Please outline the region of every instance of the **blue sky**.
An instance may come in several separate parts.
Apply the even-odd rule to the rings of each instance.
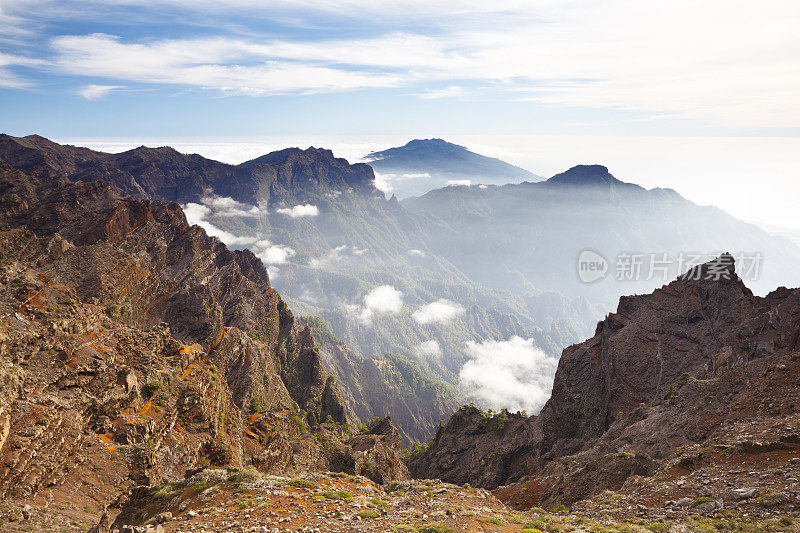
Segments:
[[[16,134],[35,132],[51,136],[190,136],[337,134],[413,134],[418,131],[458,134],[750,135],[798,135],[800,120],[800,3],[781,1],[636,2],[567,0],[521,1],[514,0],[445,2],[427,1],[121,0],[94,1],[0,0],[0,101],[4,131]]]

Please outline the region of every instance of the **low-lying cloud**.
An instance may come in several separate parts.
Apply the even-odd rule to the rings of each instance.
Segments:
[[[216,226],[207,220],[207,217],[211,216],[213,210],[206,205],[195,203],[188,203],[182,207],[188,223],[191,225],[196,225],[204,229],[209,236],[216,237],[225,244],[232,247],[238,247],[251,245],[257,240],[253,237],[243,236],[237,236]]]
[[[356,246],[341,245],[333,248],[325,255],[323,257],[313,258],[309,261],[309,266],[313,268],[318,268],[327,264],[335,263],[345,259],[351,259],[355,256],[363,256],[368,250],[364,248],[360,248]]]
[[[276,209],[276,212],[293,218],[312,217],[319,215],[319,210],[317,206],[312,204],[301,204],[303,205],[298,205],[288,208],[280,208]]]
[[[403,303],[402,297],[403,293],[390,285],[381,285],[371,290],[364,298],[363,305],[353,305],[347,306],[349,311],[357,316],[358,320],[364,324],[370,324],[375,314],[396,314],[402,309]]]
[[[482,342],[467,342],[467,352],[470,359],[462,368],[459,374],[460,382],[467,394],[483,407],[498,410],[505,408],[511,411],[525,410],[531,413],[538,412],[550,396],[553,381],[558,361],[535,346],[533,339],[524,339],[518,336],[514,336],[506,341],[487,340]]]
[[[472,185],[472,181],[468,179],[457,179],[453,180],[448,180],[446,185],[449,187],[450,186],[464,186],[469,187]]]
[[[417,357],[425,358],[434,357],[439,357],[443,354],[439,343],[435,340],[430,340],[421,343],[414,348],[414,352]]]
[[[413,312],[412,316],[416,322],[421,324],[440,323],[444,323],[448,322],[457,316],[465,312],[464,308],[460,305],[454,302],[445,299],[441,299],[437,301],[422,306]]]
[[[389,285],[381,285],[369,292],[364,299],[365,306],[377,312],[386,313],[396,313],[400,311],[403,305],[402,292]]]
[[[268,240],[260,240],[253,245],[252,250],[266,265],[272,265],[283,264],[296,254],[295,250],[288,246],[272,243]]]
[[[377,189],[387,194],[393,192],[395,188],[393,184],[394,182],[417,179],[427,179],[431,178],[430,173],[406,173],[402,174],[390,173],[381,173],[375,172],[375,179],[374,184]]]
[[[233,217],[254,218],[258,216],[262,213],[258,206],[245,204],[237,201],[229,197],[209,196],[202,199],[203,204],[211,208],[215,216]]]
[[[216,237],[231,248],[240,248],[247,247],[264,263],[271,277],[275,277],[280,271],[276,265],[281,265],[287,263],[291,257],[296,256],[296,251],[289,246],[273,243],[269,240],[253,236],[235,235],[218,227],[209,221],[209,217],[226,217],[249,218],[260,216],[263,211],[257,206],[248,205],[227,197],[208,196],[201,199],[201,203],[188,203],[182,207],[188,223],[202,227],[209,236]]]

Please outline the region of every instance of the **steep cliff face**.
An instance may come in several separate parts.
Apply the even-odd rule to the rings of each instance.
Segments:
[[[439,429],[431,447],[409,464],[414,475],[457,481],[475,479],[490,488],[525,478],[526,497],[521,500],[530,505],[541,503],[571,503],[606,489],[618,490],[629,476],[653,473],[657,462],[670,458],[679,447],[704,442],[717,433],[754,380],[760,379],[775,360],[800,351],[800,290],[779,289],[762,298],[754,296],[736,276],[732,257],[725,254],[648,295],[621,298],[617,311],[598,324],[595,337],[564,350],[556,374],[552,396],[538,417],[524,418],[501,433],[481,429],[480,420],[486,416],[470,408],[459,413]],[[512,443],[517,452],[509,456],[505,450]],[[482,469],[495,464],[489,476]]]
[[[725,254],[716,260],[698,267],[679,279],[649,295],[621,298],[617,311],[600,323],[593,338],[565,350],[560,361],[550,401],[543,409],[540,417],[544,435],[542,451],[547,452],[570,439],[589,440],[599,437],[620,418],[625,417],[642,406],[657,406],[669,401],[688,379],[703,381],[718,379],[729,372],[759,375],[768,360],[799,349],[798,330],[800,323],[800,291],[780,289],[763,298],[755,297],[736,275],[732,256]],[[711,428],[725,418],[730,400],[696,415]],[[699,430],[699,436],[683,435],[690,440],[696,440],[705,431]]]
[[[264,472],[285,473],[359,466],[359,457],[381,457],[384,462],[367,473],[382,482],[408,475],[399,460],[399,444],[391,438],[349,444],[350,433],[337,384],[325,368],[309,329],[299,329],[291,312],[271,286],[262,262],[247,251],[232,251],[197,227],[189,227],[178,204],[130,198],[102,181],[73,183],[63,178],[33,177],[0,162],[0,358],[3,369],[0,391],[0,489],[8,505],[56,500],[65,517],[83,518],[75,502],[84,501],[92,511],[122,501],[130,486],[182,479],[186,471],[198,467],[255,465]]]

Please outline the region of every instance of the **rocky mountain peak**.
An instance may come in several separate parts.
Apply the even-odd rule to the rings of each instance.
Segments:
[[[594,165],[577,165],[562,173],[556,175],[548,179],[546,183],[553,185],[562,185],[580,187],[584,187],[616,185],[620,185],[624,183],[609,173],[608,168],[603,165]]]

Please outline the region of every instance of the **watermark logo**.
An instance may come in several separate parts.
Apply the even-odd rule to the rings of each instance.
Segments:
[[[609,262],[600,254],[591,250],[585,250],[580,253],[578,260],[578,275],[580,280],[584,283],[591,283],[604,278],[609,269]]]
[[[679,276],[685,280],[696,280],[703,279],[714,280],[731,279],[735,266],[736,274],[745,281],[755,281],[759,279],[764,258],[760,252],[739,252],[734,255],[716,253],[682,252],[676,254],[624,252],[618,254],[612,263],[596,251],[586,249],[579,254],[577,266],[580,281],[589,284],[609,277],[619,281],[661,281],[666,283]]]

